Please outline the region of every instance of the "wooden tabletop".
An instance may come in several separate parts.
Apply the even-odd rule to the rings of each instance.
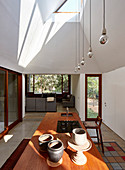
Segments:
[[[49,155],[45,152],[40,152],[39,149],[38,137],[43,134],[48,133],[52,134],[53,135],[55,139],[60,138],[63,142],[65,147],[67,146],[67,142],[69,139],[70,138],[69,133],[60,133],[60,134],[56,132],[58,119],[59,120],[67,120],[67,118],[61,116],[61,113],[57,112],[49,113],[48,112],[35,132],[33,136],[29,142],[26,148],[15,166],[14,170],[48,170],[52,169],[57,170],[55,169],[62,170],[89,170],[87,169],[94,170],[107,170],[108,168],[94,144],[91,139],[89,135],[87,134],[88,139],[91,140],[92,144],[92,148],[89,151],[85,152],[84,153],[84,154],[87,158],[87,163],[84,165],[77,165],[71,161],[70,157],[74,151],[68,146],[66,150],[64,151],[62,159],[63,159],[63,161],[61,165],[55,168],[49,167],[47,164],[46,160],[48,156]],[[73,115],[72,117],[68,117],[68,120],[78,120],[82,128],[86,129],[85,128],[82,123],[77,113],[73,113]]]

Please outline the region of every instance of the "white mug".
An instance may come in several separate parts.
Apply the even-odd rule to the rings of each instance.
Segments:
[[[77,145],[83,145],[87,142],[87,138],[86,131],[82,128],[75,128],[74,130],[73,128],[72,134],[72,138],[73,142]]]

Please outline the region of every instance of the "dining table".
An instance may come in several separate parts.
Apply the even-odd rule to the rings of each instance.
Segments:
[[[90,137],[83,124],[77,112],[71,112],[72,116],[62,116],[62,112],[47,112],[45,116],[36,130],[24,151],[17,162],[14,168],[14,170],[52,170],[50,169],[59,170],[107,170],[108,168],[102,157],[99,152],[94,143]],[[82,128],[86,131],[88,140],[91,141],[92,146],[89,151],[85,151],[83,152],[87,159],[87,162],[83,165],[78,165],[76,164],[71,160],[72,154],[76,152],[76,151],[71,148],[68,144],[68,142],[72,137],[72,133],[70,132],[62,133],[58,132],[57,127],[58,121],[78,121],[81,127]],[[38,138],[44,134],[49,134],[53,135],[54,139],[58,139],[62,141],[64,146],[64,150],[62,158],[62,162],[59,166],[55,167],[50,166],[47,162],[48,154],[47,152],[42,152],[40,149],[39,142]]]

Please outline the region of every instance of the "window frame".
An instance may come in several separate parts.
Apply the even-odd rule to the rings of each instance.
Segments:
[[[98,116],[102,117],[102,74],[85,74],[85,120],[88,121],[92,121],[97,119],[95,118],[88,118],[87,115],[87,78],[90,77],[99,77],[99,103],[98,114],[99,112]]]
[[[9,130],[10,130],[20,122],[22,121],[22,74],[18,72],[10,70],[0,66],[0,70],[6,71],[5,72],[5,108],[4,115],[5,119],[4,120],[5,126],[5,130],[1,133],[0,134],[0,139],[6,134],[7,134]],[[8,73],[16,74],[17,76],[18,96],[18,116],[17,120],[15,120],[12,124],[8,125]]]
[[[77,13],[75,14],[79,13],[80,15],[80,12],[78,11],[71,12],[67,11],[64,12],[62,11],[59,12],[60,9],[64,6],[67,1],[68,0],[65,0],[56,10],[54,13]],[[83,0],[81,0],[81,7],[83,3]]]
[[[26,74],[25,77],[25,89],[26,89],[25,93],[27,97],[39,97],[43,94],[42,93],[38,94],[35,94],[35,74]],[[71,89],[70,91],[70,86],[71,82],[70,84],[71,80],[71,75],[65,74],[60,74],[62,77],[62,85],[61,86],[62,90],[60,94],[56,93],[57,96],[62,96],[62,98],[64,94],[70,94]],[[33,75],[33,92],[28,92],[27,85],[28,78],[26,77],[29,75]],[[63,75],[68,75],[68,92],[63,92]],[[43,74],[38,74],[41,75]],[[54,75],[56,75],[55,73]]]

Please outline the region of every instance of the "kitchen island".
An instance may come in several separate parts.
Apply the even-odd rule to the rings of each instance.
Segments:
[[[101,156],[96,147],[92,141],[90,137],[87,132],[87,137],[92,143],[92,147],[89,151],[85,152],[84,153],[84,154],[87,158],[87,163],[84,165],[77,165],[71,161],[70,157],[75,151],[70,148],[67,144],[68,140],[71,138],[70,133],[58,133],[57,130],[57,125],[58,121],[78,121],[82,128],[86,129],[85,128],[80,119],[77,113],[72,113],[72,116],[67,118],[66,116],[61,116],[61,113],[59,112],[56,112],[52,113],[47,113],[46,115],[35,132],[33,136],[29,142],[26,148],[18,161],[14,168],[14,170],[19,170],[23,169],[24,170],[28,169],[29,170],[47,170],[51,169],[68,170],[80,170],[84,169],[89,170],[87,169],[95,170],[99,170],[97,169],[103,170],[107,170],[108,168]],[[55,168],[48,166],[47,161],[46,162],[48,155],[46,152],[41,152],[40,149],[38,139],[39,136],[47,133],[48,135],[48,133],[53,135],[55,139],[61,139],[64,144],[65,149],[62,157],[63,161],[61,165]]]

